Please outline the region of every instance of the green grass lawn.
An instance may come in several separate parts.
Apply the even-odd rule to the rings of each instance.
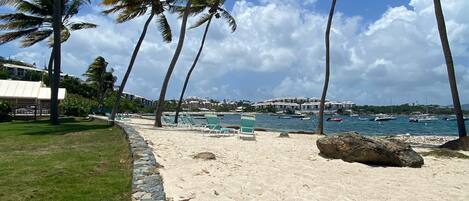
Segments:
[[[73,119],[63,119],[61,125],[53,126],[47,121],[14,122],[10,123],[0,123],[0,201],[43,200],[130,200],[131,192],[131,160],[127,142],[120,129],[116,127],[110,127],[104,122]]]

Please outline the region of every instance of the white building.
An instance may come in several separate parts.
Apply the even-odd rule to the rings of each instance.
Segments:
[[[271,99],[254,104],[253,106],[258,109],[263,109],[271,107],[276,109],[278,111],[288,111],[286,110],[300,111],[306,113],[313,113],[319,111],[320,103],[320,99],[316,98],[292,97],[288,97],[284,98],[279,98]],[[352,108],[355,104],[350,101],[343,102],[326,100],[325,106],[325,110],[332,111],[336,111],[340,109],[348,109]]]
[[[0,100],[9,102],[13,104],[14,108],[13,115],[38,115],[47,114],[49,113],[50,103],[51,89],[46,87],[42,82],[27,81],[7,80],[0,80]],[[58,99],[59,101],[64,99],[66,94],[66,88],[59,88]]]

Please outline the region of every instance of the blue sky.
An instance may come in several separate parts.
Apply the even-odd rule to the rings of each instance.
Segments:
[[[238,22],[238,30],[231,34],[224,21],[216,20],[209,32],[206,46],[188,89],[187,95],[223,99],[247,99],[255,101],[280,96],[320,97],[324,74],[324,31],[331,0],[283,0],[233,1],[227,0],[226,5]],[[396,103],[427,102],[447,105],[451,102],[444,63],[433,13],[432,0],[338,0],[331,38],[332,77],[328,98],[338,100],[350,100],[360,104],[389,104],[391,99]],[[133,48],[145,19],[142,17],[131,22],[117,25],[111,16],[105,16],[100,13],[101,8],[96,7],[83,9],[75,20],[93,22],[99,25],[97,29],[74,32],[63,48],[63,71],[80,76],[94,58],[100,55],[106,58],[119,77],[123,75]],[[126,90],[151,99],[158,97],[162,79],[176,45],[180,21],[168,15],[175,39],[171,44],[162,43],[156,26],[151,27],[140,52]],[[464,14],[464,8],[469,8],[469,0],[442,0],[457,72],[462,102],[469,103],[469,43],[469,19]],[[168,91],[168,98],[177,98],[186,73],[197,51],[202,33],[201,29],[187,31],[186,42]],[[0,52],[1,56],[11,56],[24,61],[43,63],[48,55],[48,49],[43,43],[22,50],[15,41],[2,46]],[[0,7],[0,13],[11,12]]]

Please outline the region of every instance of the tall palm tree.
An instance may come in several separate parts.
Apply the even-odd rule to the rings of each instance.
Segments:
[[[48,38],[50,48],[53,44],[53,26],[52,28],[53,6],[52,1],[48,0],[37,0],[33,1],[19,0],[0,0],[0,6],[7,6],[14,7],[17,12],[8,14],[0,14],[0,21],[5,22],[0,25],[0,30],[6,30],[9,31],[0,35],[0,45],[13,41],[20,38],[21,47],[29,47]],[[92,28],[96,28],[95,24],[83,22],[73,21],[73,17],[77,14],[82,5],[90,3],[89,1],[83,0],[67,0],[62,2],[61,7],[63,7],[62,20],[61,42],[64,42],[68,40],[72,31]],[[53,51],[51,51],[48,68],[49,78],[52,79],[52,73]]]
[[[185,92],[191,75],[193,71],[196,66],[203,49],[205,42],[206,37],[213,17],[218,18],[223,17],[227,21],[231,28],[231,31],[234,32],[237,26],[234,18],[223,8],[224,0],[216,0],[213,2],[207,2],[210,4],[206,4],[207,8],[209,9],[207,14],[202,15],[196,22],[196,23],[189,28],[196,28],[206,23],[206,26],[198,52],[193,62],[191,67],[186,76],[182,91],[180,95],[179,101],[176,110],[175,121],[176,125],[178,122],[178,118],[182,103]]]
[[[182,49],[185,37],[187,21],[189,14],[190,16],[191,10],[191,0],[187,0],[187,2],[183,13],[180,33],[178,43],[175,52],[171,61],[168,68],[161,90],[159,100],[158,99],[155,115],[156,116],[155,121],[155,126],[160,127],[162,127],[161,118],[161,116],[163,112],[166,93],[167,89],[171,76],[176,64]]]
[[[119,88],[117,97],[113,107],[110,119],[111,124],[113,124],[116,114],[119,109],[121,97],[127,81],[129,77],[142,43],[146,35],[148,27],[154,16],[157,16],[158,26],[159,29],[165,42],[171,42],[172,38],[171,30],[167,19],[164,14],[165,9],[174,1],[146,0],[104,0],[102,4],[106,6],[113,6],[109,9],[103,12],[107,14],[114,13],[118,13],[116,20],[118,24],[129,21],[145,14],[146,14],[149,9],[149,15],[143,27],[142,31],[134,49],[127,69]]]
[[[8,14],[0,14],[0,21],[5,22],[0,25],[0,30],[5,30],[8,32],[0,34],[0,45],[13,41],[20,38],[22,47],[29,47],[47,38],[52,49],[49,61],[48,71],[51,88],[51,113],[50,117],[53,124],[58,124],[58,118],[59,114],[58,107],[58,90],[60,75],[60,43],[67,41],[72,31],[90,28],[96,28],[95,24],[83,22],[76,22],[71,19],[78,13],[82,5],[89,3],[89,0],[66,0],[60,1],[40,0],[31,1],[21,0],[0,0],[0,6],[9,6],[15,8],[17,12]]]
[[[108,91],[113,89],[113,86],[116,79],[117,78],[112,75],[112,69],[111,71],[107,71],[108,62],[106,62],[106,61],[103,57],[99,56],[93,62],[88,68],[84,75],[85,76],[87,77],[87,81],[91,86],[95,88],[97,93],[98,103],[100,111],[102,111],[103,107],[104,96]]]
[[[459,94],[458,92],[453,61],[452,55],[450,47],[448,40],[445,22],[444,15],[442,9],[440,0],[434,0],[434,6],[436,19],[437,21],[440,38],[444,54],[448,73],[449,82],[451,90],[453,102],[454,111],[456,115],[459,135],[460,138],[468,136],[466,131],[464,119],[459,98]]]
[[[318,134],[324,134],[324,116],[325,102],[329,83],[330,71],[330,33],[332,22],[333,17],[336,4],[336,0],[333,0],[329,14],[326,30],[325,36],[326,56],[326,64],[325,81],[323,90],[320,103],[320,107],[318,115],[318,122],[316,130],[317,135]]]

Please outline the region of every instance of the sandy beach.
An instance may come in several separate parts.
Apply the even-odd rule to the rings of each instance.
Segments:
[[[218,138],[203,136],[201,132],[172,129],[157,129],[152,126],[152,121],[139,119],[132,119],[130,123],[140,132],[152,147],[157,161],[163,166],[159,170],[163,177],[165,190],[169,200],[322,200],[469,200],[469,161],[461,159],[446,159],[430,157],[424,157],[425,165],[421,168],[374,167],[358,163],[348,163],[341,160],[329,160],[321,157],[315,143],[319,136],[294,134],[289,138],[278,138],[278,133],[266,132],[256,132],[257,141],[243,141],[235,136]],[[192,158],[195,154],[208,151],[216,154],[216,160],[206,161]],[[422,148],[416,148],[419,152],[428,150]]]

